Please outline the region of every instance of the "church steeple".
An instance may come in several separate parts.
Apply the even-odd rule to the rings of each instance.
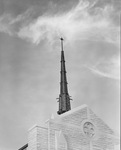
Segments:
[[[63,45],[63,38],[60,38],[61,42],[61,67],[60,76],[61,74],[60,79],[60,87],[59,102],[59,109],[57,113],[59,114],[59,115],[68,111],[71,109],[70,101],[70,97],[68,93],[67,79],[66,74],[65,60],[64,56]]]

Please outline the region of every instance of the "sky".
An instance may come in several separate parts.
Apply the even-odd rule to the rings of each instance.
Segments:
[[[119,132],[120,90],[120,35],[119,14],[121,11],[121,0],[39,0],[0,0],[0,150],[14,150],[18,149],[27,143],[28,129],[32,127],[35,124],[44,125],[45,121],[50,118],[52,113],[55,117],[58,109],[58,104],[56,99],[59,95],[60,69],[60,51],[61,51],[59,38],[62,36],[64,39],[64,45],[69,93],[72,97],[71,103],[72,109],[81,105],[86,104],[113,129],[117,132]]]

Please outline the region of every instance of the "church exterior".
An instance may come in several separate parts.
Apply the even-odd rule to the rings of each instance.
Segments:
[[[113,130],[101,119],[86,105],[81,105],[83,106],[78,107],[67,112],[61,115],[51,119],[47,121],[45,127],[41,127],[36,125],[29,130],[28,133],[28,144],[23,147],[23,148],[18,150],[115,150],[115,148],[119,143],[119,138]]]
[[[61,54],[61,67],[60,88],[60,92],[58,100],[59,104],[59,109],[57,113],[59,115],[55,118],[51,118],[45,123],[45,127],[38,126],[36,125],[30,129],[29,128],[28,135],[28,143],[19,149],[20,150],[115,150],[117,145],[119,145],[119,136],[100,118],[86,105],[85,104],[79,107],[75,108],[71,110],[70,97],[68,93],[65,62],[63,47],[63,38],[61,38],[61,45],[62,49]]]

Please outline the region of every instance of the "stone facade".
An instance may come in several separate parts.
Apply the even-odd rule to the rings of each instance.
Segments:
[[[93,113],[91,109],[90,109],[85,105],[82,106],[77,108],[76,108],[64,114],[63,114],[57,118],[52,120],[52,118],[49,122],[50,129],[54,129],[56,131],[61,131],[66,140],[67,144],[67,149],[70,150],[113,150],[115,145],[116,145],[119,143],[118,136],[117,138],[113,130],[108,127],[100,118]],[[50,147],[50,150],[54,150],[56,149],[51,149]]]
[[[48,129],[44,127],[42,127],[35,125],[35,126],[31,128],[28,132],[28,146],[27,150],[48,150]]]
[[[115,146],[120,144],[119,143],[119,138],[111,128],[102,120],[90,109],[85,105],[81,105],[83,106],[78,107],[58,116],[54,119],[50,119],[46,124],[47,128],[41,127],[36,125],[28,131],[28,145],[27,150],[115,150]]]

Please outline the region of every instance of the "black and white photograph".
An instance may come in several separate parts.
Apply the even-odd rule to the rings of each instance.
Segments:
[[[121,0],[0,0],[0,150],[120,150],[120,61],[121,39]]]

